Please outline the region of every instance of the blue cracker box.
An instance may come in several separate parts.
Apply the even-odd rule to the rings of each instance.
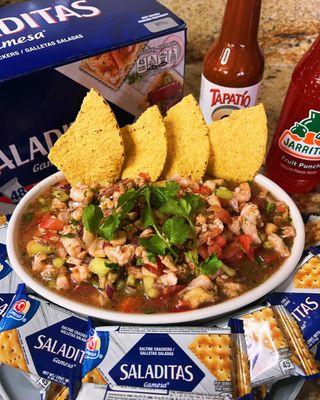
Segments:
[[[163,112],[182,98],[184,76],[186,27],[183,21],[155,0],[54,0],[35,0],[0,8],[0,113],[1,125],[0,148],[0,213],[11,213],[15,205],[30,187],[55,171],[46,156],[56,139],[65,132],[74,120],[84,97],[89,88],[94,87],[108,100],[121,126],[131,122],[148,106],[157,104]]]

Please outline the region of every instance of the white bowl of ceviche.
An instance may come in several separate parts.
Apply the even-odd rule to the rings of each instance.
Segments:
[[[40,182],[29,191],[17,206],[10,220],[7,233],[7,247],[10,263],[17,274],[33,291],[52,302],[75,312],[113,322],[139,324],[176,324],[216,318],[241,308],[261,298],[278,286],[292,273],[302,254],[304,246],[304,225],[299,211],[290,197],[276,184],[261,174],[255,176],[249,199],[242,200],[251,184],[246,183],[241,187],[228,189],[226,183],[210,180],[190,188],[181,184],[176,198],[170,200],[174,205],[182,198],[189,202],[185,216],[174,209],[168,212],[167,197],[158,210],[150,209],[156,222],[163,220],[155,229],[148,219],[145,192],[142,187],[148,183],[132,188],[138,210],[130,206],[120,222],[115,222],[115,215],[126,209],[124,205],[116,212],[115,191],[110,192],[110,188],[90,193],[73,190],[71,199],[69,186],[59,184],[65,179],[60,171]],[[258,279],[256,285],[251,287],[248,278],[240,267],[254,272],[252,279]],[[200,196],[205,211],[190,211]],[[192,243],[198,243],[196,259],[190,251],[182,251]],[[141,221],[135,221],[135,215],[139,215],[139,209],[149,223],[141,227]],[[160,229],[159,236],[154,240],[158,246],[154,254],[150,240]],[[118,257],[126,252],[132,254],[124,261]],[[46,194],[54,185],[59,185],[51,193],[47,199]],[[148,247],[148,251],[141,253],[141,247],[143,243]],[[97,215],[97,207],[103,208],[103,215]],[[85,230],[82,225],[84,212],[86,216]],[[115,232],[116,224],[125,226]],[[262,211],[257,224],[257,210]],[[267,200],[270,192],[274,201]],[[84,230],[91,233],[84,238]],[[110,240],[110,229],[115,236]],[[128,191],[131,185],[119,191]],[[229,211],[222,213],[221,208]],[[158,200],[164,195],[162,191]]]

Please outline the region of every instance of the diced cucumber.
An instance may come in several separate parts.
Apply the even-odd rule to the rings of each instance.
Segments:
[[[58,257],[57,257],[53,259],[52,263],[55,268],[61,268],[63,266],[64,262],[64,260],[62,258]]]
[[[27,247],[27,252],[30,257],[32,257],[36,255],[38,253],[46,254],[47,255],[53,252],[51,248],[48,246],[43,245],[33,240],[32,240],[28,242]]]
[[[145,291],[147,291],[153,287],[154,281],[155,281],[153,277],[148,276],[144,276],[143,279],[143,283]]]
[[[159,296],[159,292],[158,290],[154,288],[151,288],[147,290],[146,290],[145,294],[146,293],[148,297],[153,298],[155,298]]]
[[[110,270],[110,268],[106,267],[105,262],[107,261],[103,258],[96,257],[92,259],[89,264],[89,270],[94,273],[98,275],[100,277],[105,276]]]
[[[127,286],[132,286],[134,287],[136,282],[135,281],[135,277],[133,275],[129,274],[128,273],[127,282]]]
[[[52,195],[61,201],[64,202],[68,201],[69,197],[69,196],[64,190],[60,189],[55,189],[52,193]]]
[[[215,195],[226,200],[231,200],[233,196],[233,195],[232,191],[225,187],[221,186],[215,190]]]
[[[50,289],[55,289],[56,287],[56,280],[51,280],[47,282],[47,287]]]

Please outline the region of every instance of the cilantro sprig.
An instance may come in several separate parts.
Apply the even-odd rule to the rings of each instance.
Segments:
[[[195,271],[197,275],[212,275],[216,273],[220,268],[224,266],[223,261],[219,260],[216,254],[213,254],[201,263],[199,262],[197,249],[194,249],[190,251],[185,253],[185,257],[191,261],[195,266]]]

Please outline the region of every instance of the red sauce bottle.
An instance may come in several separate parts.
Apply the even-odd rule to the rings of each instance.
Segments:
[[[204,66],[201,83],[200,98],[200,106],[204,117],[207,123],[226,117],[235,109],[252,106],[256,104],[264,68],[264,59],[258,43],[258,34],[261,4],[261,0],[227,0],[223,23],[219,37],[208,50],[204,60]]]
[[[267,175],[286,190],[290,193],[300,193],[312,190],[316,185],[320,183],[320,35],[294,69],[291,81],[282,109],[279,121],[267,159]]]

